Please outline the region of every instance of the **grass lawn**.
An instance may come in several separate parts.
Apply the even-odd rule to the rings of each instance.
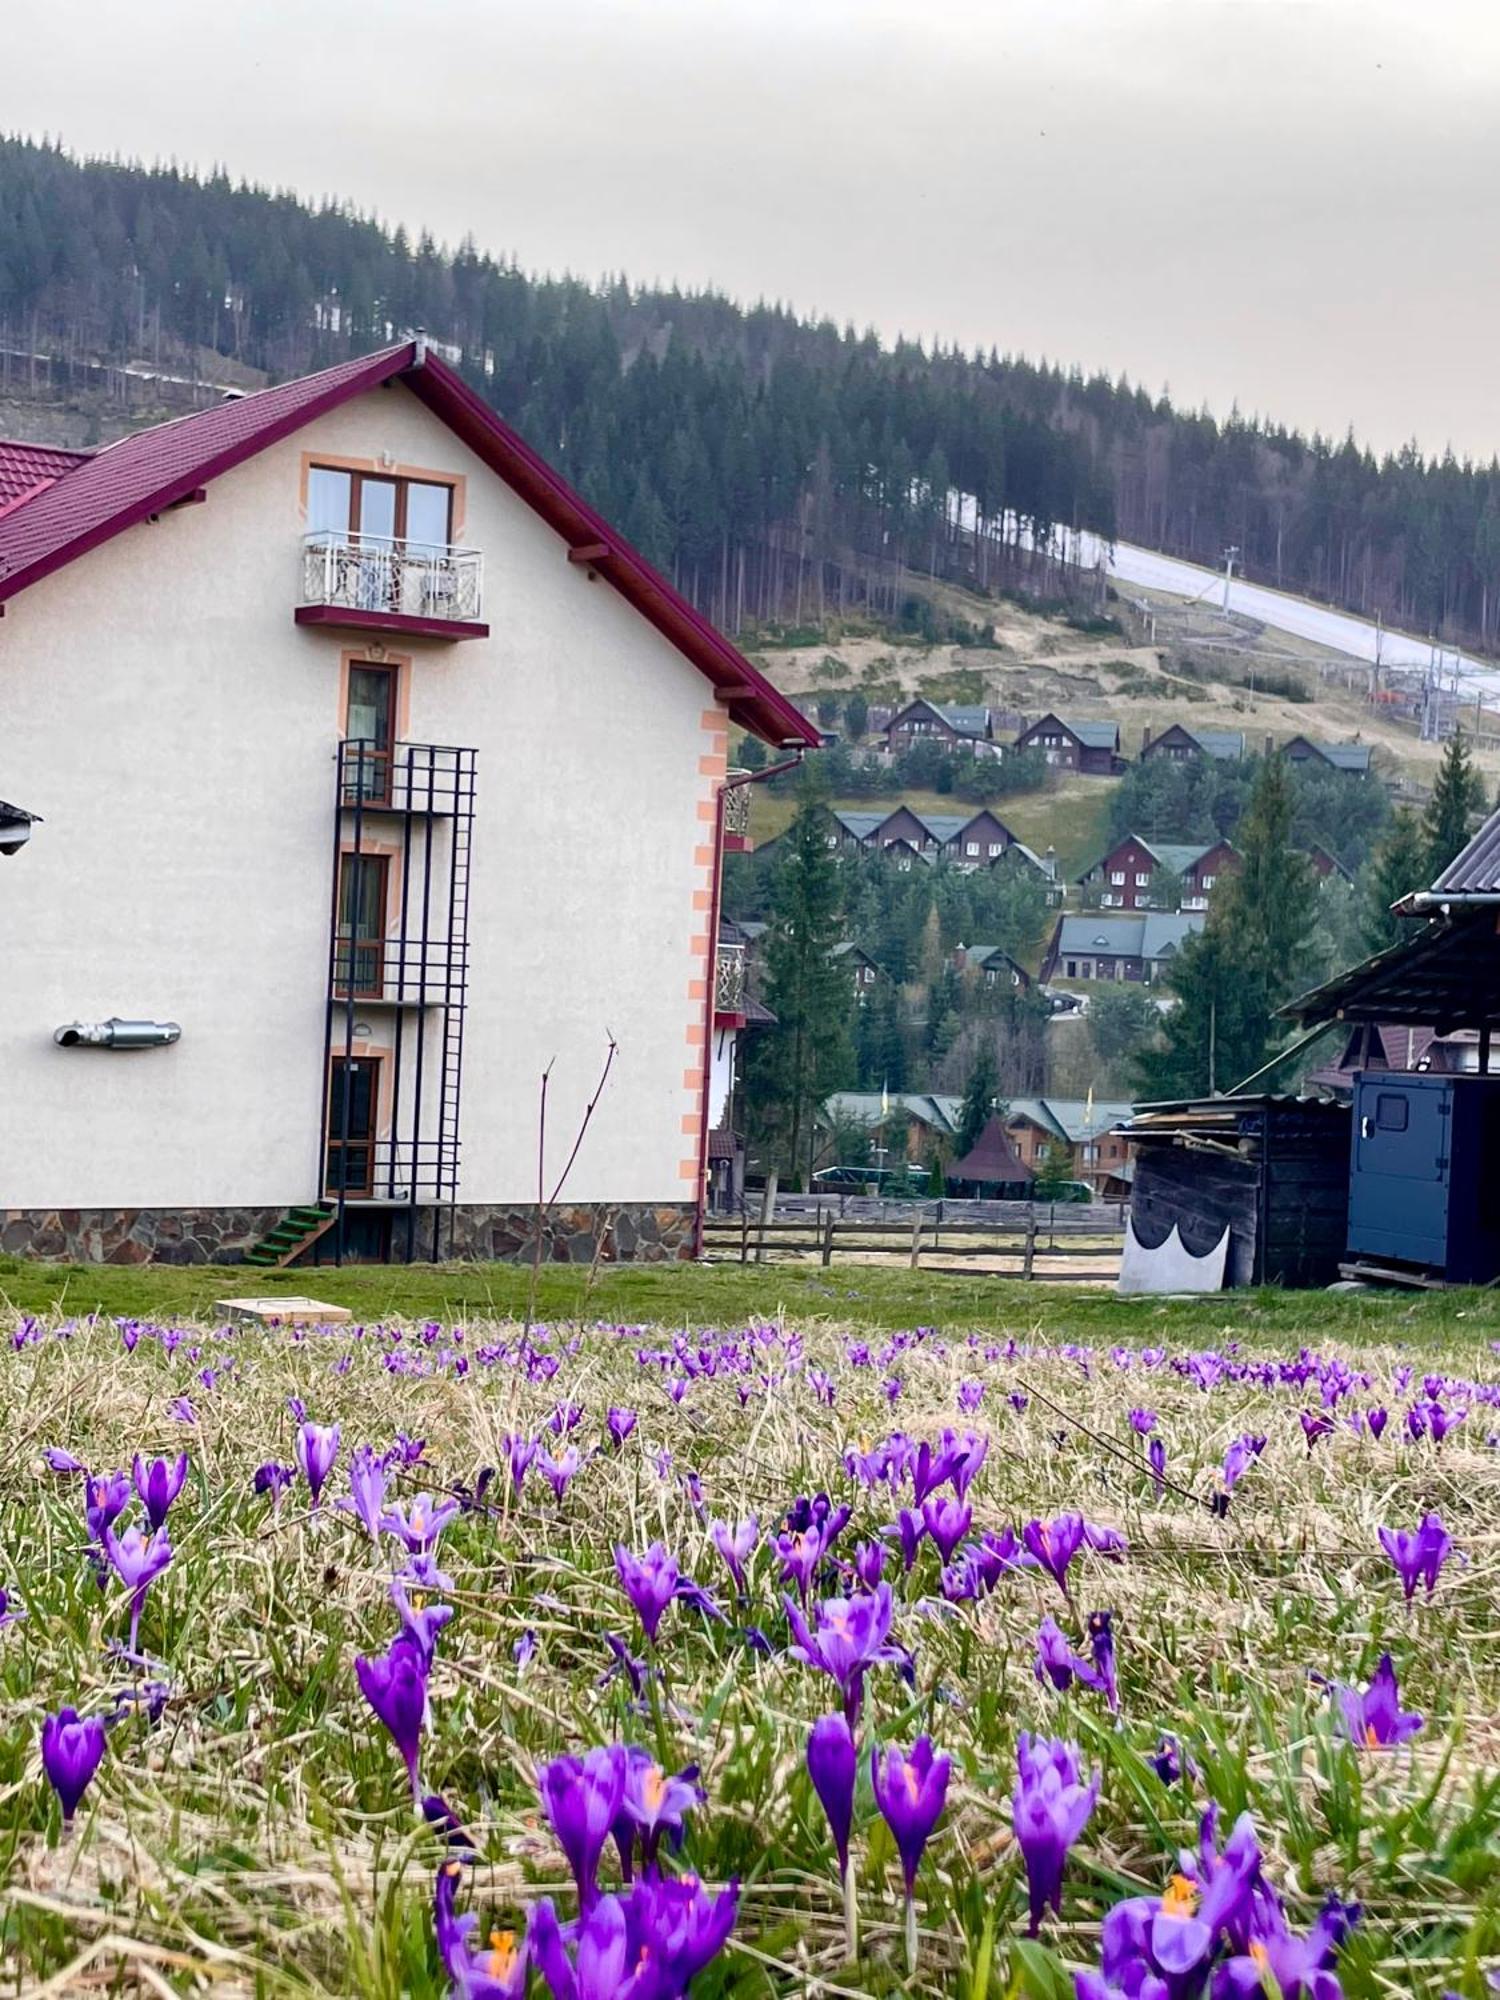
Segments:
[[[591,1290],[586,1269],[545,1265],[541,1274],[537,1314],[544,1319],[711,1327],[781,1317],[891,1330],[927,1324],[950,1330],[1045,1326],[1076,1330],[1080,1338],[1287,1339],[1500,1338],[1500,1295],[1490,1292],[1406,1293],[1241,1292],[1204,1300],[1117,1300],[1110,1292],[968,1275],[881,1267],[662,1263],[602,1267]],[[0,1311],[142,1318],[209,1317],[218,1298],[302,1294],[352,1309],[362,1320],[515,1318],[525,1312],[531,1272],[514,1264],[390,1265],[264,1272],[243,1267],[69,1266],[0,1258]]]
[[[1161,1898],[1215,1806],[1218,1837],[1190,1867],[1207,1880],[1231,1866],[1237,1902],[1177,1884],[1157,1925],[1202,1907],[1201,1983],[1110,1989],[1243,1996],[1248,1943],[1291,1963],[1332,1893],[1363,1914],[1312,1933],[1318,1986],[1282,1982],[1281,2000],[1479,2000],[1500,1943],[1500,1375],[1494,1295],[1246,1294],[1166,1303],[921,1272],[680,1266],[544,1274],[540,1328],[517,1323],[528,1275],[514,1267],[364,1268],[293,1273],[40,1267],[0,1269],[0,1800],[0,1991],[433,2000],[445,1993],[621,2000],[787,1999],[1072,2000],[1074,1971],[1099,1966],[1103,1920],[1125,1898]],[[1057,1902],[1027,1931],[1033,1820],[1012,1810],[1023,1731],[1080,1780]],[[810,1731],[842,1709],[857,1735],[847,1891],[806,1761]],[[68,1830],[38,1754],[45,1718],[68,1706],[102,1727],[99,1762]],[[353,1325],[291,1331],[215,1324],[215,1297],[300,1290],[355,1309]],[[926,1738],[948,1766],[906,1913],[893,1828],[926,1792],[884,1757]],[[108,1476],[139,1453],[185,1463],[151,1581],[132,1583],[146,1499]],[[561,1833],[591,1798],[599,1841],[573,1861],[590,1893],[595,1978],[561,1973],[547,1911],[569,1926],[579,1905]],[[1408,1602],[1378,1531],[1439,1514],[1456,1552]],[[1395,1710],[1350,1708],[1387,1654],[1416,1727],[1384,1745]],[[396,1738],[470,1840],[462,1866],[415,1801]],[[711,1522],[745,1523],[742,1580],[732,1576]],[[480,1919],[471,1950],[433,1910],[448,1895]],[[598,1971],[606,1932],[656,1984]],[[683,1825],[644,1877],[641,1827]],[[307,1477],[321,1445],[332,1457],[321,1500]],[[811,1660],[788,1607],[805,1589]],[[636,1862],[626,1888],[609,1824]],[[514,1940],[541,1952],[528,1986]],[[1242,1814],[1231,1862],[1215,1854]]]

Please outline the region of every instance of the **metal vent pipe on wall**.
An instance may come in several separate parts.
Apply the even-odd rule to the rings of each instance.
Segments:
[[[54,1031],[54,1041],[61,1047],[91,1046],[104,1048],[137,1050],[166,1046],[179,1041],[181,1029],[178,1023],[111,1018],[95,1023],[75,1022],[61,1026]]]

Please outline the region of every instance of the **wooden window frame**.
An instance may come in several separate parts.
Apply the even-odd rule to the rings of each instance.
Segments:
[[[350,503],[347,527],[352,538],[360,533],[361,497],[365,483],[389,486],[396,488],[393,531],[395,541],[404,541],[407,537],[409,489],[414,485],[440,487],[446,490],[448,497],[445,546],[453,546],[453,526],[456,485],[454,481],[428,477],[418,477],[405,473],[358,469],[345,465],[325,465],[312,460],[308,471],[346,474],[350,481]]]
[[[389,906],[390,856],[365,850],[343,849],[340,853],[336,892],[334,992],[338,999],[379,1000],[384,996],[385,977],[386,915]],[[343,927],[345,870],[351,864],[378,869],[380,926],[378,935],[363,935],[352,927],[346,936]],[[361,951],[374,952],[375,979],[372,985],[356,985]],[[339,975],[341,968],[346,976],[341,980]]]

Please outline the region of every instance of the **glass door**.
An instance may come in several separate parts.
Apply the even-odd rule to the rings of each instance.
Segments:
[[[374,1147],[379,1096],[379,1057],[335,1057],[331,1061],[329,1087],[329,1134],[326,1168],[326,1192],[332,1196],[369,1197],[374,1190]]]
[[[346,744],[344,802],[391,803],[395,720],[397,667],[356,661],[349,666],[345,722]]]
[[[379,998],[383,990],[388,861],[384,856],[347,853],[340,856],[337,938],[335,952],[335,992],[341,996]]]

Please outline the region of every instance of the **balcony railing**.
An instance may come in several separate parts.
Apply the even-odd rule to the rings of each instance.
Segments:
[[[445,816],[473,810],[475,753],[474,749],[402,741],[387,748],[358,738],[344,740],[338,747],[338,797],[344,808]]]
[[[452,1200],[457,1192],[459,1153],[457,1142],[429,1139],[397,1141],[356,1137],[343,1138],[336,1129],[330,1134],[325,1165],[325,1196],[331,1200],[387,1202]]]
[[[468,965],[467,945],[438,940],[381,939],[340,935],[333,946],[332,995],[336,1000],[371,1000],[406,1006],[449,1006],[462,999],[467,989]]]
[[[751,788],[746,782],[725,787],[724,796],[724,812],[723,823],[726,849],[746,849],[750,844],[751,804]],[[731,778],[741,774],[730,772]]]
[[[746,956],[744,945],[720,942],[717,948],[714,999],[715,1015],[737,1015],[745,1012],[746,992]]]
[[[302,604],[352,612],[441,621],[456,624],[477,622],[483,615],[483,557],[478,550],[358,533],[335,535],[320,530],[305,537],[303,553]]]

